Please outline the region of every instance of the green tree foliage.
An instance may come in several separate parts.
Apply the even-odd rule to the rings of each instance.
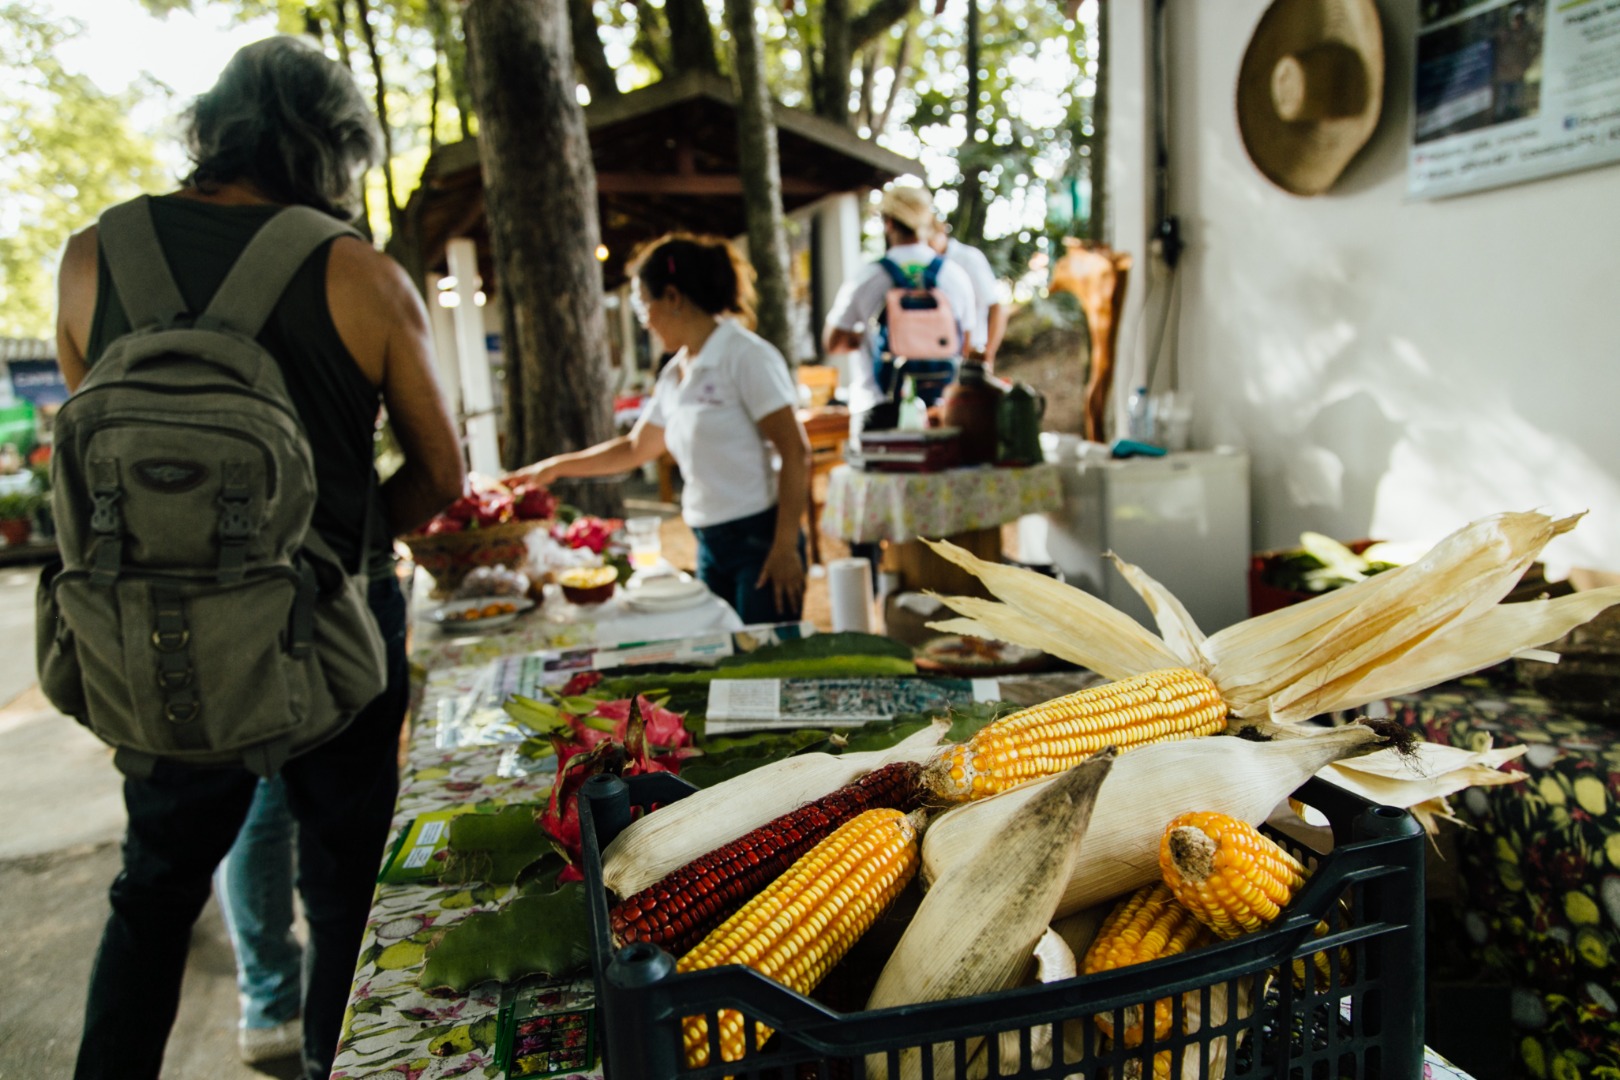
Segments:
[[[165,180],[151,139],[133,130],[128,116],[140,99],[163,90],[154,83],[115,94],[104,93],[87,76],[66,72],[57,58],[57,47],[83,31],[82,24],[55,22],[29,0],[0,4],[0,56],[9,75],[0,96],[0,129],[8,133],[7,151],[0,163],[0,336],[47,337],[53,336],[55,267],[65,239],[102,209],[136,193],[161,187]]]
[[[1072,192],[1085,190],[1093,181],[1093,162],[1101,163],[1094,89],[1100,75],[1098,34],[1065,17],[1057,5],[1039,0],[1013,0],[993,4],[980,1],[978,100],[969,104],[965,77],[966,28],[943,19],[925,20],[920,29],[919,65],[912,84],[915,106],[905,123],[923,146],[955,146],[957,151],[928,178],[939,189],[950,193],[939,202],[954,209],[949,218],[955,235],[984,249],[999,273],[1015,273],[1042,244],[1061,251],[1060,237],[1087,234],[1087,206],[1075,207]],[[1021,226],[1004,233],[991,227],[990,206],[1000,200]],[[1056,94],[1031,94],[1036,84]],[[1044,222],[1036,228],[1024,224],[1034,218]]]

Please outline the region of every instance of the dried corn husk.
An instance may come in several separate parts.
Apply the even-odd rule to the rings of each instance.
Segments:
[[[1201,995],[1200,991],[1189,991],[1183,995],[1185,1015],[1184,1029],[1187,1034],[1195,1034],[1207,1028],[1218,1028],[1227,1023],[1232,988],[1238,1000],[1238,1019],[1245,1019],[1252,1014],[1253,978],[1243,977],[1230,982],[1220,982],[1211,987],[1209,1024],[1204,1024]],[[1225,1076],[1230,1050],[1227,1037],[1223,1034],[1198,1045],[1202,1053],[1190,1046],[1183,1054],[1179,1080],[1221,1080]],[[1140,1056],[1126,1060],[1122,1073],[1126,1080],[1145,1080],[1150,1077],[1169,1076],[1172,1063],[1170,1051],[1160,1051],[1153,1055],[1156,1061],[1150,1061],[1146,1050],[1137,1050]],[[1065,1028],[1065,1055],[1076,1060],[1084,1051],[1083,1033],[1079,1024],[1067,1024]],[[1241,1027],[1236,1034],[1236,1043],[1240,1045],[1248,1030]],[[1202,1070],[1201,1058],[1208,1060],[1208,1073]],[[1142,1011],[1145,1006],[1133,1006]]]
[[[1500,773],[1501,766],[1527,753],[1527,745],[1493,749],[1488,739],[1484,748],[1477,751],[1422,742],[1415,747],[1416,760],[1409,760],[1387,750],[1326,766],[1318,775],[1375,803],[1407,809],[1432,833],[1439,818],[1455,819],[1445,798],[1469,787],[1507,784],[1526,780],[1526,773]]]
[[[1183,604],[1158,581],[1139,567],[1126,562],[1110,551],[1109,557],[1121,575],[1146,604],[1159,630],[1160,635],[1170,649],[1183,659],[1183,663],[1200,671],[1206,664],[1202,648],[1205,636]]]
[[[1053,920],[1050,928],[1058,934],[1076,957],[1083,957],[1089,949],[1111,908],[1110,904],[1104,903],[1063,915]]]
[[[944,1000],[1004,989],[1016,983],[1048,925],[1081,848],[1096,796],[1115,758],[1106,750],[1044,783],[1041,791],[1004,822],[993,857],[959,863],[934,881],[879,977],[867,1005],[871,1009]],[[900,1053],[902,1077],[921,1076],[921,1052],[914,1049]],[[886,1056],[872,1055],[867,1060],[867,1074],[876,1080],[887,1075]],[[953,1055],[948,1048],[935,1054],[934,1076],[949,1075]]]
[[[1019,985],[1045,984],[1075,977],[1079,973],[1076,955],[1057,931],[1049,926],[1036,944],[1030,969]],[[998,1036],[999,1052],[997,1076],[1009,1075],[1025,1068],[1044,1069],[1052,1065],[1053,1027],[1050,1023],[1029,1027],[1030,1062],[1021,1063],[1020,1031],[1005,1031]],[[969,1080],[978,1080],[989,1075],[988,1052],[975,1056],[968,1072]],[[988,1051],[988,1042],[983,1047]]]
[[[608,889],[621,898],[633,895],[695,859],[803,805],[855,781],[870,772],[895,761],[929,761],[950,724],[938,721],[885,750],[842,754],[801,754],[754,769],[670,804],[631,823],[603,852],[603,880]]]
[[[1120,756],[1098,796],[1084,845],[1079,852],[1057,910],[1061,916],[1096,905],[1154,880],[1158,874],[1157,851],[1163,825],[1178,814],[1194,810],[1218,810],[1256,825],[1265,820],[1273,808],[1324,766],[1346,757],[1376,749],[1383,739],[1369,728],[1355,725],[1261,743],[1227,735],[1145,745]],[[1047,779],[1026,784],[1002,794],[954,807],[936,819],[924,834],[922,871],[925,881],[937,881],[959,867],[998,862],[1003,836],[1012,821],[1054,781]]]
[[[1117,679],[1167,665],[1167,657],[1211,677],[1236,716],[1290,723],[1417,689],[1479,669],[1558,638],[1620,600],[1620,586],[1596,589],[1553,600],[1498,606],[1548,541],[1574,527],[1579,516],[1555,519],[1540,513],[1503,513],[1475,521],[1448,536],[1418,560],[1293,606],[1236,624],[1206,639],[1170,592],[1138,568],[1115,561],[1153,612],[1164,640],[1099,601],[1074,588],[1030,572],[985,562],[948,543],[930,543],[937,553],[978,576],[998,600],[941,597],[961,618],[929,625],[952,632],[975,634],[1039,648]]]
[[[969,619],[928,624],[936,629],[1001,640],[1039,649],[1114,679],[1164,667],[1189,666],[1202,671],[1202,660],[1192,661],[1177,654],[1133,618],[1091,595],[1029,570],[983,560],[948,542],[925,541],[937,554],[976,575],[1002,603],[967,597],[939,597],[945,604]]]

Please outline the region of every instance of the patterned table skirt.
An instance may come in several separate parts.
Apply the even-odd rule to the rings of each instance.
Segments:
[[[1527,774],[1523,783],[1470,789],[1452,801],[1469,828],[1453,830],[1464,897],[1460,927],[1449,935],[1437,924],[1431,950],[1441,964],[1511,988],[1515,1076],[1564,1080],[1620,1076],[1620,812],[1620,729],[1569,716],[1548,700],[1518,688],[1505,666],[1490,674],[1389,700],[1390,713],[1428,741],[1471,749],[1526,744],[1529,751],[1506,769]]]

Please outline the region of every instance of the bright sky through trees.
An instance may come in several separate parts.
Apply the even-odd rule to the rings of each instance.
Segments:
[[[162,160],[177,172],[185,162],[170,129],[177,115],[192,98],[210,87],[225,63],[240,47],[277,32],[273,18],[264,17],[245,23],[234,22],[228,5],[199,4],[197,14],[176,11],[163,18],[151,15],[135,0],[38,0],[39,8],[53,13],[59,21],[78,20],[84,31],[58,49],[58,57],[67,70],[87,76],[107,94],[121,93],[147,74],[172,91],[172,97],[150,96],[131,119],[136,129],[154,134]]]

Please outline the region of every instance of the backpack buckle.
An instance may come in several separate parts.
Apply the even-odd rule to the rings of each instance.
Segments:
[[[122,496],[122,490],[115,487],[110,489],[97,489],[92,492],[93,508],[90,524],[94,533],[105,536],[119,536],[122,532],[122,519],[118,504]]]
[[[194,674],[193,669],[188,666],[182,669],[161,671],[158,676],[158,681],[160,688],[171,691],[183,689],[192,683]]]
[[[165,708],[165,717],[174,724],[184,724],[190,722],[196,718],[200,710],[199,704],[195,701],[178,701],[167,704]]]
[[[222,540],[228,542],[249,540],[253,534],[249,500],[232,498],[222,496],[219,500],[220,512],[218,522],[219,535]]]
[[[152,638],[154,646],[164,652],[175,652],[185,648],[189,641],[189,630],[184,629],[170,630],[160,630],[153,631]]]

